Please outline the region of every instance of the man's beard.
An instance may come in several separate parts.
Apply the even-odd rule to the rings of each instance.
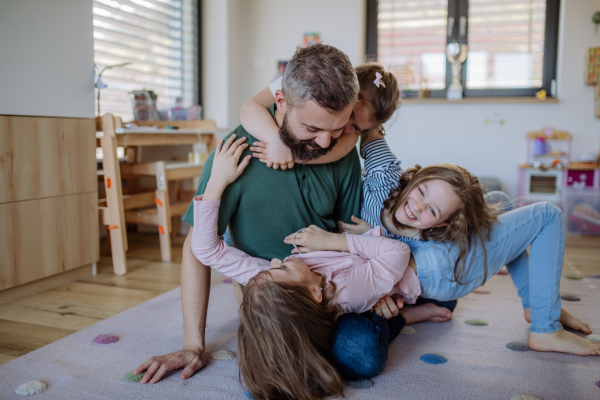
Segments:
[[[329,147],[323,148],[313,140],[300,140],[294,137],[294,135],[289,128],[287,117],[287,112],[284,116],[282,124],[279,133],[280,138],[286,146],[290,149],[293,156],[297,162],[304,163],[318,158],[326,154],[334,147],[338,140],[338,138],[331,138]],[[309,148],[308,146],[315,148],[313,149]]]

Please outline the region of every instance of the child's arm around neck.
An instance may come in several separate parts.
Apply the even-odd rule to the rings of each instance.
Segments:
[[[264,161],[268,167],[287,169],[293,167],[294,161],[291,151],[283,144],[279,138],[279,128],[274,120],[268,110],[275,103],[275,98],[268,86],[249,100],[243,106],[240,113],[241,123],[246,131],[266,144],[266,149],[261,146],[260,151],[265,150],[264,157]],[[258,142],[252,144],[257,146]],[[251,150],[258,151],[252,147]]]
[[[257,142],[251,150],[256,152],[255,157],[259,158],[270,167],[277,169],[280,167],[283,169],[292,168],[295,162],[291,152],[283,143],[279,137],[279,128],[270,114],[268,110],[276,100],[273,93],[268,86],[245,103],[241,110],[240,116],[242,125],[246,131],[264,143],[259,145]],[[334,162],[343,158],[355,147],[359,137],[358,131],[341,135],[333,149],[325,155],[314,160],[309,161],[308,164],[324,164]]]

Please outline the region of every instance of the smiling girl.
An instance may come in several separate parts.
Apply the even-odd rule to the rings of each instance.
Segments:
[[[357,235],[379,224],[386,236],[407,243],[411,249],[411,264],[416,270],[422,289],[421,296],[444,301],[461,298],[472,292],[506,265],[521,298],[526,320],[531,323],[528,344],[532,350],[562,352],[580,355],[600,355],[600,345],[566,331],[564,327],[579,330],[586,334],[592,333],[589,326],[562,309],[559,293],[564,249],[564,231],[560,208],[548,202],[537,203],[498,215],[497,208],[485,205],[485,200],[499,200],[510,207],[508,198],[500,192],[493,192],[485,196],[478,179],[460,167],[441,164],[422,168],[418,166],[402,171],[396,158],[381,135],[375,132],[362,145],[361,154],[365,161],[365,173],[361,219],[355,218],[356,225],[338,223],[346,231]],[[355,348],[351,340],[334,344],[334,352],[342,368],[365,377],[373,374],[374,369],[361,371],[360,365],[345,362],[348,348]],[[374,307],[380,315],[389,315],[394,302],[381,301]],[[310,248],[313,241],[304,235],[299,240]]]

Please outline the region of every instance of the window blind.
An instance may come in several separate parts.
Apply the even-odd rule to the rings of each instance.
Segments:
[[[377,5],[377,60],[396,75],[402,88],[406,90],[417,90],[421,86],[434,90],[446,88],[446,61],[445,48],[448,36],[448,8],[462,4],[468,6],[468,56],[465,64],[466,78],[462,82],[466,89],[520,89],[541,88],[543,84],[546,30],[547,0],[450,0],[450,6],[448,0],[378,0]]]
[[[173,106],[177,97],[182,97],[184,107],[197,101],[197,31],[196,4],[195,0],[93,0],[94,50],[95,62],[101,69],[106,66],[128,62],[132,64],[104,71],[102,79],[109,87],[101,90],[100,106],[102,114],[109,112],[129,120],[133,118],[132,108],[127,94],[133,90],[145,89],[154,91],[158,95],[157,104],[158,110],[167,109]]]
[[[398,79],[400,85],[403,89],[418,90],[420,84],[425,85],[430,89],[443,89],[445,85],[446,65],[445,54],[448,8],[448,0],[378,0],[378,61],[388,70],[392,71]]]
[[[540,88],[542,84],[545,31],[546,0],[469,0],[469,27],[468,31],[469,49],[467,61],[467,88]]]

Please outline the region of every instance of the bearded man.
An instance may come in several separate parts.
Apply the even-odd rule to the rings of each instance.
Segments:
[[[258,161],[251,162],[242,175],[223,192],[218,219],[218,234],[222,235],[229,225],[233,246],[252,256],[270,260],[274,258],[285,259],[294,247],[283,242],[284,237],[312,224],[329,231],[336,229],[336,221],[351,222],[351,215],[360,215],[361,171],[357,150],[353,150],[341,160],[327,164],[297,164],[293,169],[275,170]],[[359,85],[354,69],[346,54],[332,46],[317,44],[296,51],[286,68],[281,90],[276,93],[276,102],[269,111],[280,128],[280,136],[298,161],[304,162],[320,157],[331,149],[347,125],[358,97]],[[159,381],[167,371],[182,368],[181,379],[187,379],[206,364],[205,343],[204,337],[210,288],[210,266],[204,266],[196,259],[191,250],[192,227],[184,243],[182,259],[181,288],[185,336],[183,349],[163,356],[153,357],[135,371],[148,369],[141,383]],[[214,150],[204,165],[196,195],[203,194],[210,177]],[[245,137],[250,145],[257,140],[240,125],[225,138],[235,134],[237,138]],[[193,202],[182,220],[193,226]],[[251,153],[247,148],[241,158]]]

